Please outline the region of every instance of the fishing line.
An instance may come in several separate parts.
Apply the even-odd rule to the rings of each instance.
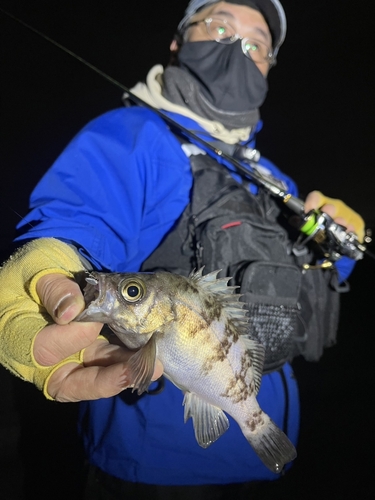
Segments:
[[[126,92],[130,92],[124,85],[101,70],[78,55],[64,46],[37,29],[10,13],[6,11],[0,6],[0,12],[7,16],[42,38],[71,56],[85,65],[115,85],[121,88]]]

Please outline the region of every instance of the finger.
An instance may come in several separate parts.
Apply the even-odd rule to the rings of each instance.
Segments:
[[[326,204],[321,207],[322,212],[326,213],[327,214],[333,219],[335,223],[340,225],[344,227],[345,228],[347,232],[356,232],[356,227],[349,221],[346,218],[342,217],[336,217],[337,209],[338,208],[331,204]]]
[[[311,191],[306,198],[305,203],[305,213],[307,213],[312,210],[320,208],[325,202],[326,198],[320,191]]]
[[[134,353],[135,352],[119,345],[110,343],[104,339],[97,339],[96,341],[86,348],[83,357],[83,362],[85,367],[94,366],[109,366],[113,364],[127,362]]]
[[[109,343],[103,339],[98,339],[87,348],[86,347],[83,357],[84,366],[108,366],[112,364],[127,362],[134,353],[134,351],[127,348],[122,344],[121,345]],[[152,380],[157,380],[163,373],[163,366],[160,360],[156,359]]]
[[[343,217],[338,217],[334,219],[334,222],[344,227],[345,227],[347,232],[355,232],[355,228],[353,224],[348,223]]]
[[[54,321],[61,325],[67,324],[75,318],[79,313],[83,311],[85,304],[83,296],[78,284],[73,280],[62,274],[55,273],[46,275],[40,278],[36,286],[37,292],[42,303]]]
[[[105,340],[99,339],[87,349],[84,354],[84,366],[78,365],[72,363],[65,365],[60,368],[52,375],[48,385],[48,393],[55,399],[61,402],[71,402],[85,400],[91,400],[110,397],[133,385],[133,378],[132,373],[127,363],[128,360],[134,352],[116,345],[109,344]],[[163,374],[163,367],[159,360],[156,360],[154,374],[152,380],[158,379]]]
[[[71,363],[65,365],[60,368],[52,375],[48,385],[48,392],[51,397],[61,402],[75,402],[85,400],[92,400],[111,397],[119,393],[123,390],[131,386],[131,374],[126,362],[107,366],[94,366],[86,367]]]
[[[94,342],[97,338],[103,325],[100,323],[83,323],[73,322],[67,325],[48,325],[39,332],[35,339],[33,352],[35,360],[42,366],[51,366],[60,362],[70,356],[85,348]]]
[[[331,204],[325,204],[321,207],[321,211],[327,214],[333,219],[334,219],[337,211],[335,206]]]

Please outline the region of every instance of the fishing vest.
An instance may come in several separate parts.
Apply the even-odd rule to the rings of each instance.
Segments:
[[[249,312],[248,336],[257,340],[265,347],[264,373],[279,369],[286,362],[301,354],[308,360],[319,360],[324,348],[335,343],[338,324],[340,291],[335,270],[305,269],[302,264],[313,262],[314,254],[306,248],[297,256],[293,250],[297,237],[285,219],[280,203],[261,188],[256,196],[251,194],[248,187],[237,182],[226,169],[208,155],[199,154],[190,157],[194,180],[190,204],[186,208],[174,227],[157,248],[142,265],[141,271],[164,270],[188,276],[192,270],[204,267],[204,274],[221,269],[219,277],[231,277],[230,285],[237,285]]]

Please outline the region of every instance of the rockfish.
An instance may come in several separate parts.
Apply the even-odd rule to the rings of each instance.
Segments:
[[[86,279],[87,283],[84,294],[87,307],[76,320],[81,321],[105,322],[125,345],[136,351],[129,361],[134,377],[134,387],[140,394],[147,389],[151,381],[156,357],[163,363],[165,376],[184,392],[184,414],[185,422],[192,417],[196,439],[200,446],[206,448],[221,436],[230,426],[224,411],[234,418],[248,441],[265,465],[274,472],[281,472],[285,464],[296,458],[296,450],[288,438],[259,407],[256,396],[260,387],[264,357],[264,348],[259,343],[247,337],[247,312],[245,304],[239,301],[240,295],[233,293],[237,287],[226,286],[230,278],[217,279],[218,271],[205,275],[200,270],[187,277],[165,272],[145,273],[110,273],[92,272]]]

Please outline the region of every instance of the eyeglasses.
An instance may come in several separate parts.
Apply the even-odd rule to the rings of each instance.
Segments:
[[[212,39],[221,44],[231,44],[241,39],[241,47],[245,56],[257,63],[264,63],[266,62],[272,65],[275,61],[272,51],[265,43],[250,37],[241,37],[227,21],[227,20],[214,17],[210,17],[202,21],[192,22],[187,28],[204,22],[207,33],[210,37]]]

